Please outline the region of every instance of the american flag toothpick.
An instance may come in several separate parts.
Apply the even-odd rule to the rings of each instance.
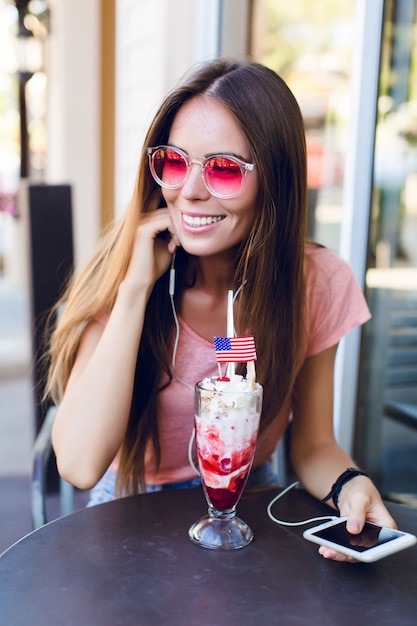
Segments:
[[[220,372],[220,363],[241,362],[247,362],[247,376],[251,384],[252,390],[255,385],[255,379],[256,375],[255,368],[255,362],[257,358],[254,337],[252,336],[239,336],[235,337],[215,337],[214,342],[217,360]]]
[[[223,337],[221,338],[215,337],[214,342],[217,360],[219,363],[226,362],[242,362],[255,361],[257,357],[256,352],[255,344],[253,336],[240,336],[236,337]]]

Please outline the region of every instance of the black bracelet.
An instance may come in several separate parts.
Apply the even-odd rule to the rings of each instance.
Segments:
[[[326,497],[321,500],[321,502],[325,503],[331,498],[337,510],[338,508],[338,500],[342,487],[349,481],[355,477],[361,475],[369,477],[366,473],[356,468],[349,468],[339,476],[336,481],[332,486],[331,490]]]

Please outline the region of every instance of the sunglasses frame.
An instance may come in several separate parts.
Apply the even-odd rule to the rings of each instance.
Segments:
[[[195,163],[201,166],[202,178],[205,186],[211,195],[223,199],[235,197],[240,191],[243,180],[247,173],[255,170],[255,164],[247,162],[233,155],[221,153],[212,155],[205,157],[191,156],[181,149],[171,145],[161,145],[154,147],[149,147],[145,150],[149,158],[149,164],[151,173],[155,181],[163,188],[172,190],[181,188],[186,181],[192,164]],[[241,174],[241,181],[238,189],[230,194],[222,194],[212,189],[205,177],[205,170],[207,163],[216,158],[224,158],[228,159],[234,163],[239,167]],[[154,156],[158,150],[166,150],[168,149],[174,151],[184,158],[186,165],[186,173],[181,183],[173,185],[168,184],[162,181],[157,174],[154,164]]]

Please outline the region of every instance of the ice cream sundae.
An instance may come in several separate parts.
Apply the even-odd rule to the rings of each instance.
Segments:
[[[206,548],[222,550],[232,550],[244,547],[250,543],[253,537],[253,533],[250,527],[236,515],[236,507],[247,481],[254,457],[257,434],[261,415],[263,390],[260,384],[256,383],[255,372],[256,353],[254,337],[249,335],[239,336],[231,336],[213,339],[219,368],[219,378],[206,378],[198,382],[195,387],[195,434],[200,474],[206,499],[208,504],[208,513],[190,527],[189,536],[192,541]],[[234,365],[237,361],[247,363],[247,379],[235,374]],[[232,316],[232,305],[228,309],[230,319],[229,330],[233,329]],[[221,365],[227,364],[226,373],[222,374]]]
[[[262,388],[258,383],[253,390],[246,379],[239,375],[234,375],[230,380],[218,379],[204,379],[197,384],[195,421],[196,427],[196,440],[200,471],[207,498],[214,508],[224,510],[230,509],[238,502],[246,482],[253,460],[262,402]]]

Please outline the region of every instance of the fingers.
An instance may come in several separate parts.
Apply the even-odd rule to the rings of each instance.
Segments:
[[[136,242],[125,279],[131,286],[137,289],[143,286],[149,291],[153,286],[155,282],[168,268],[179,242],[174,229],[170,214],[167,208],[162,208],[147,212],[141,215],[140,221],[136,233]]]
[[[161,208],[154,211],[149,211],[141,215],[139,226],[139,231],[150,237],[155,238],[160,234],[166,231],[170,233],[171,237],[175,235],[175,233],[171,217],[167,208]]]
[[[342,562],[355,563],[359,561],[350,556],[339,553],[329,548],[321,545],[318,551],[324,559],[333,560],[338,562]]]
[[[180,246],[179,240],[176,234],[170,214],[167,208],[161,208],[154,211],[147,212],[141,216],[141,221],[139,226],[139,230],[149,237],[156,239],[157,237],[165,239],[168,248],[171,254],[174,254],[176,248]]]
[[[362,530],[366,520],[374,523],[392,528],[397,528],[396,523],[386,508],[378,492],[374,489],[374,493],[370,494],[366,494],[359,492],[352,494],[341,511],[341,515],[347,515],[348,517],[346,525],[348,532],[352,534],[359,534]]]
[[[372,507],[368,512],[366,517],[367,521],[369,521],[379,525],[394,529],[398,528],[396,523],[386,508],[382,500]]]
[[[346,524],[346,528],[349,533],[355,535],[360,533],[364,525],[366,520],[366,516],[365,509],[357,504],[356,508],[353,506],[349,514]]]

